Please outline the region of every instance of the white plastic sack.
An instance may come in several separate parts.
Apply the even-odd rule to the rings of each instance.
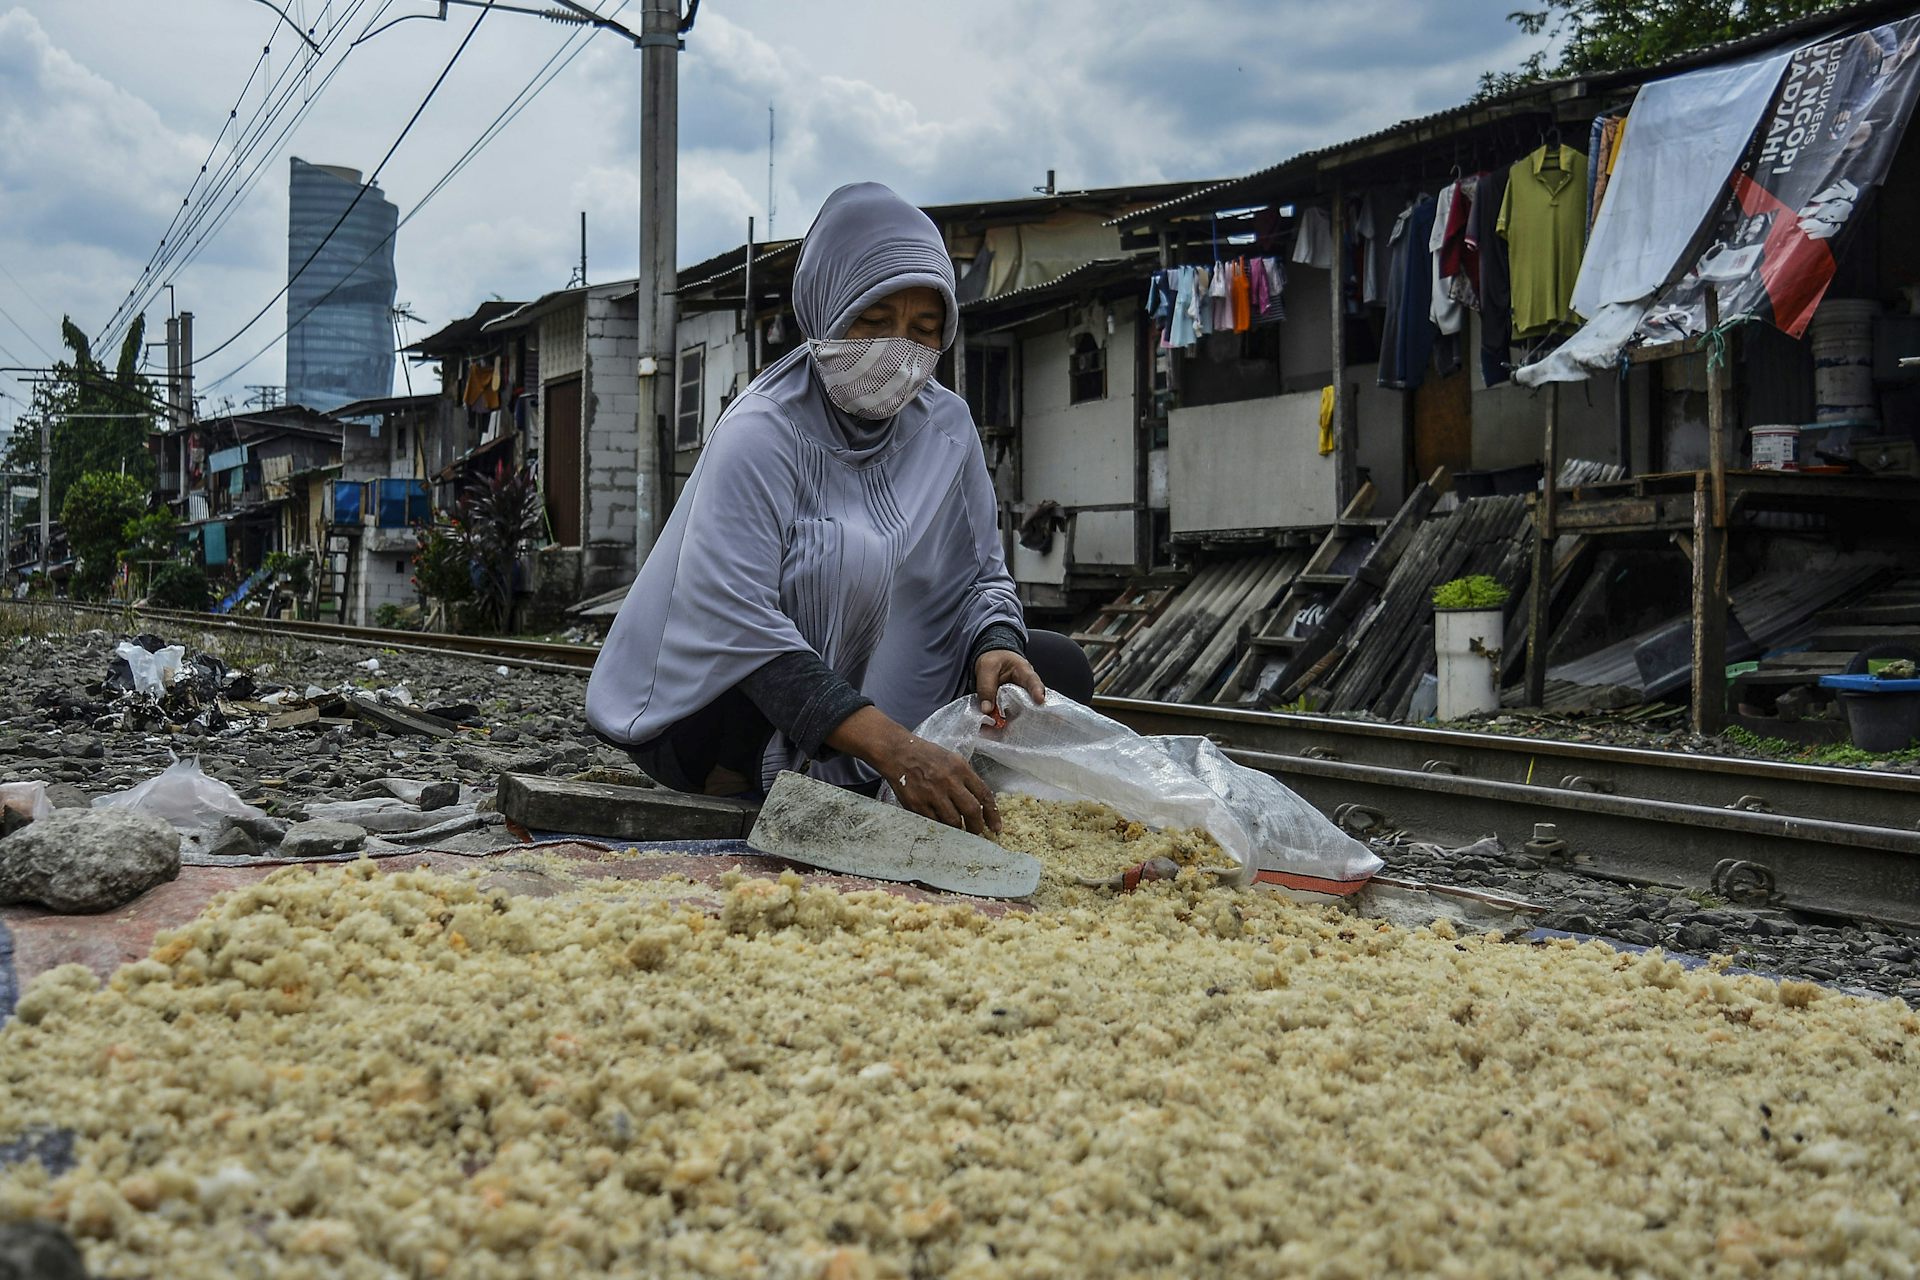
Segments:
[[[1232,762],[1208,738],[1193,736],[1142,736],[1078,703],[1051,692],[1042,706],[1016,686],[1005,686],[998,700],[1007,725],[997,730],[981,717],[976,697],[963,697],[934,713],[915,731],[919,737],[968,757],[990,787],[1055,799],[1085,799],[1105,803],[1131,818],[1158,827],[1202,827],[1243,867],[1242,881],[1342,895],[1356,891],[1385,864],[1273,777]]]
[[[128,663],[135,692],[157,696],[163,694],[178,673],[184,661],[185,651],[184,646],[170,645],[151,653],[138,645],[124,641],[116,646],[116,654]]]
[[[126,790],[93,798],[92,808],[124,807],[162,819],[180,831],[190,834],[217,834],[238,818],[265,819],[265,812],[244,802],[233,788],[201,771],[196,756],[175,762],[158,775]]]

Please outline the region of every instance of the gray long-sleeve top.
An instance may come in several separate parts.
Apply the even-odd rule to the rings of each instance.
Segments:
[[[875,439],[852,445],[833,430],[833,409],[801,349],[771,367],[725,413],[609,634],[587,689],[587,715],[594,728],[616,741],[643,743],[783,655],[811,653],[894,720],[913,726],[956,694],[978,641],[997,622],[1025,635],[1017,597],[1002,556],[990,480],[968,410],[953,392],[932,383]],[[784,725],[766,764],[769,772],[790,762],[796,747],[811,754],[819,744],[794,742],[798,722]],[[840,696],[832,682],[822,681],[821,698]]]

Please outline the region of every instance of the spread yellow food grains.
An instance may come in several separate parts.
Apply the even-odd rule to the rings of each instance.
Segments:
[[[1564,942],[1539,946],[1388,925],[1188,879],[992,919],[969,908],[808,888],[794,875],[729,883],[719,916],[609,886],[533,899],[482,886],[478,874],[382,873],[368,864],[286,871],[224,897],[104,985],[72,965],[36,982],[0,1038],[0,1139],[40,1126],[75,1131],[79,1165],[55,1178],[30,1161],[0,1172],[0,1216],[44,1216],[75,1234],[96,1276],[451,1277],[702,1276],[809,1277],[1914,1275],[1920,1256],[1919,1020],[1905,1008]]]

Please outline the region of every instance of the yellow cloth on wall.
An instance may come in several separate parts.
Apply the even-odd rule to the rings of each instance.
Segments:
[[[1321,456],[1331,455],[1335,449],[1335,438],[1333,428],[1335,405],[1335,388],[1331,384],[1322,389],[1319,416],[1319,436],[1318,451]]]

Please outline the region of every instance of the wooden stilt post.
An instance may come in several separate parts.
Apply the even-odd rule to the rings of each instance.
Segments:
[[[1557,509],[1557,475],[1558,471],[1557,428],[1558,383],[1550,383],[1543,454],[1543,489],[1537,499],[1534,548],[1532,559],[1527,632],[1526,701],[1529,706],[1538,707],[1544,704],[1547,673],[1547,648],[1550,638],[1550,618],[1549,611],[1553,573],[1553,547]]]
[[[1715,522],[1715,498],[1710,473],[1697,475],[1693,514],[1692,594],[1692,686],[1691,717],[1693,730],[1700,735],[1715,735],[1726,726],[1726,631],[1727,597],[1726,532]]]
[[[1352,411],[1346,385],[1346,353],[1345,332],[1346,212],[1343,185],[1336,179],[1333,185],[1331,203],[1332,269],[1330,275],[1330,383],[1333,388],[1332,425],[1337,466],[1336,487],[1336,508],[1342,508],[1353,499],[1359,488],[1356,435],[1348,426]]]

